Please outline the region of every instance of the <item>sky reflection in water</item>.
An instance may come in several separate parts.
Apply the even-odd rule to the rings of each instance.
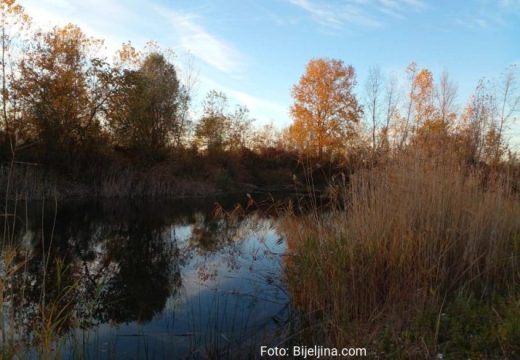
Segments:
[[[213,215],[214,202],[206,200],[195,202],[180,201],[155,203],[124,202],[70,203],[60,204],[54,217],[54,204],[31,204],[27,228],[18,230],[20,240],[33,259],[28,272],[34,285],[18,315],[28,325],[41,291],[41,264],[45,248],[51,259],[62,258],[66,266],[64,283],[78,282],[77,292],[66,302],[78,314],[77,321],[69,324],[63,332],[61,352],[65,359],[82,353],[89,358],[157,358],[186,357],[203,358],[227,352],[254,353],[259,345],[278,341],[289,310],[289,299],[282,281],[282,256],[286,250],[285,240],[276,232],[276,220],[258,212],[233,216]],[[53,297],[52,279],[55,275],[50,269],[47,279],[48,297]],[[236,200],[220,200],[224,208],[232,208]]]

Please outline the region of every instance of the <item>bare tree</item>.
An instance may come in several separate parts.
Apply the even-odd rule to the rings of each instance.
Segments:
[[[199,69],[195,66],[195,58],[191,53],[187,53],[182,56],[182,59],[179,68],[179,77],[181,82],[185,88],[190,97],[193,98],[197,96],[197,92],[200,78],[200,73]]]
[[[456,112],[456,107],[455,103],[457,95],[457,86],[450,78],[448,73],[444,71],[441,76],[435,93],[436,104],[442,121],[446,126],[454,116]]]
[[[385,131],[387,135],[390,128],[392,119],[396,116],[398,112],[399,92],[398,83],[398,79],[396,75],[392,73],[386,82],[385,91],[385,104],[386,108],[385,115]]]
[[[474,93],[471,97],[461,117],[468,136],[471,158],[475,161],[481,161],[484,147],[485,135],[488,130],[491,120],[491,113],[489,105],[490,103],[485,79],[480,79]]]
[[[504,141],[504,132],[507,128],[514,120],[520,109],[520,96],[518,92],[517,76],[516,72],[518,68],[514,65],[507,68],[500,78],[495,81],[492,88],[488,90],[488,97],[487,95],[489,114],[489,122],[487,152],[488,160],[495,162],[498,161],[503,153]]]
[[[193,101],[197,96],[199,81],[199,70],[196,66],[194,56],[190,53],[186,53],[182,57],[178,70],[181,87],[181,93],[184,98],[179,113],[179,125],[182,130],[177,133],[183,136],[177,136],[174,140],[175,146],[178,147],[187,143],[189,138],[193,135],[191,131],[194,131],[193,120],[195,116],[191,110],[191,105]]]
[[[372,151],[375,152],[377,144],[376,143],[376,135],[378,124],[380,110],[380,106],[379,102],[382,90],[383,82],[381,71],[379,67],[370,68],[368,77],[365,85],[366,107],[367,110],[365,114],[369,117],[371,122],[372,144]]]
[[[406,142],[409,134],[410,129],[410,124],[414,110],[414,95],[416,88],[416,83],[417,67],[416,63],[412,62],[413,63],[409,64],[406,70],[408,83],[408,88],[406,102],[405,106],[406,108],[406,115],[404,119],[405,122],[402,131],[399,147],[401,148]]]
[[[498,130],[499,136],[502,136],[503,130],[507,125],[518,113],[520,109],[520,95],[518,92],[518,87],[516,70],[517,70],[516,66],[511,66],[504,73],[498,87],[498,93],[496,98],[498,101],[499,108],[498,121]]]

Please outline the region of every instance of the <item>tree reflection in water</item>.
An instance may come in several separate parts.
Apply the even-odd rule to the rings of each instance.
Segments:
[[[70,202],[61,204],[47,203],[29,204],[26,223],[19,224],[15,230],[18,246],[31,255],[25,271],[16,277],[18,291],[14,301],[16,322],[27,338],[37,339],[42,330],[42,320],[55,316],[60,325],[52,329],[57,337],[75,328],[87,329],[107,324],[146,324],[152,321],[163,321],[169,303],[176,303],[176,298],[185,296],[177,302],[186,304],[193,292],[195,280],[201,289],[221,288],[222,292],[233,297],[232,303],[257,311],[259,300],[250,292],[246,303],[239,295],[252,289],[268,294],[272,281],[281,269],[272,266],[270,262],[257,262],[258,258],[268,253],[260,233],[273,230],[269,221],[262,221],[258,215],[247,216],[239,205],[231,212],[213,213],[213,202],[206,201],[200,204],[189,202],[118,202]],[[258,284],[244,287],[244,273],[239,273],[242,266]],[[267,270],[269,282],[257,271],[261,267]],[[269,306],[262,307],[262,311],[279,311],[279,304],[272,310]],[[219,271],[227,274],[226,278],[216,281]],[[233,208],[231,203],[224,203],[223,208]],[[230,274],[236,274],[236,279],[229,279]],[[258,314],[265,317],[269,320],[269,314]],[[199,290],[199,297],[206,293]]]

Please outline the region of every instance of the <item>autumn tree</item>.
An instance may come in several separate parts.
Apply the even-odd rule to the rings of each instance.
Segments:
[[[13,50],[13,43],[20,42],[20,34],[29,28],[30,22],[30,18],[25,12],[24,8],[14,0],[0,0],[0,54],[1,88],[2,124],[5,132],[12,140],[16,127],[14,123],[16,117],[17,109],[14,95],[12,91],[12,85],[14,78],[14,62],[17,60]]]
[[[414,81],[413,90],[411,94],[415,110],[415,128],[417,129],[426,123],[434,120],[436,115],[433,102],[434,98],[434,92],[433,75],[428,69],[421,69],[416,75]]]
[[[30,140],[38,142],[45,153],[47,160],[67,166],[73,164],[78,153],[90,152],[87,148],[96,148],[96,143],[100,138],[101,128],[100,117],[110,95],[110,89],[107,85],[108,64],[98,56],[103,42],[88,37],[75,25],[70,24],[63,27],[56,27],[50,31],[37,33],[32,44],[20,64],[20,80],[14,85],[23,105],[23,117],[28,126],[24,135]]]
[[[415,100],[416,104],[416,115],[418,126],[416,137],[416,142],[431,155],[435,155],[440,152],[449,151],[450,134],[456,116],[454,110],[454,103],[456,95],[456,86],[449,78],[448,74],[445,71],[441,76],[438,85],[434,84],[431,72],[423,68],[417,76],[417,91]]]
[[[329,59],[314,59],[309,62],[304,74],[293,88],[292,93],[294,103],[290,111],[294,121],[289,130],[289,138],[298,150],[309,155],[321,157],[326,153],[336,153],[341,151],[355,133],[355,126],[359,121],[363,111],[352,90],[356,84],[355,73],[353,66],[346,66],[341,60]]]
[[[117,90],[111,99],[108,112],[108,123],[117,144],[124,147],[138,150],[147,155],[154,156],[163,153],[175,140],[179,141],[184,129],[181,119],[181,111],[186,100],[179,82],[175,66],[169,62],[162,53],[150,53],[145,57],[136,70],[130,69],[122,69]]]

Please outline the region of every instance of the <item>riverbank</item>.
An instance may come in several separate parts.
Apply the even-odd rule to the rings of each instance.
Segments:
[[[270,159],[253,154],[248,157],[235,159],[228,155],[217,161],[213,158],[202,157],[186,161],[169,159],[147,163],[141,163],[116,160],[97,166],[88,167],[82,166],[81,171],[73,171],[32,163],[16,162],[12,164],[6,163],[0,168],[0,186],[3,198],[33,200],[49,199],[126,198],[189,198],[228,195],[239,193],[291,192],[304,188],[304,184],[295,179],[304,177],[304,170],[298,160],[285,154]]]

